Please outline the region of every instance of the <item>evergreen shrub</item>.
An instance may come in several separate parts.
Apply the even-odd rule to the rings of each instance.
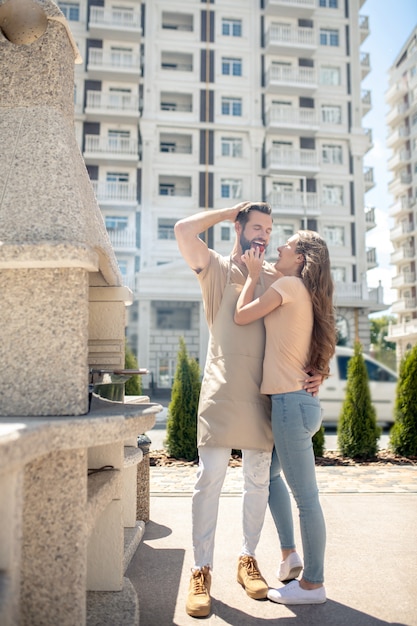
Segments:
[[[325,448],[325,429],[323,425],[321,425],[320,429],[315,433],[312,439],[314,455],[316,457],[323,457]]]
[[[394,452],[403,456],[417,456],[417,345],[406,353],[400,365],[399,377],[397,387],[394,414],[395,420],[390,435],[390,446]]]
[[[342,455],[350,458],[363,460],[374,457],[378,450],[378,440],[382,430],[376,425],[376,412],[371,400],[368,375],[365,362],[363,357],[361,344],[357,340],[354,347],[354,354],[348,364],[346,393],[339,418],[337,431],[338,437],[338,446]]]
[[[174,458],[191,461],[197,459],[197,419],[198,403],[201,385],[200,378],[200,369],[196,360],[188,355],[184,339],[181,337],[179,343],[179,349],[177,357],[177,363],[167,417],[167,436],[165,445],[169,455]]]
[[[126,381],[125,386],[125,395],[137,395],[139,396],[143,394],[142,387],[142,381],[140,375],[133,375],[130,379]],[[139,369],[137,360],[133,352],[126,342],[125,349],[125,369]]]

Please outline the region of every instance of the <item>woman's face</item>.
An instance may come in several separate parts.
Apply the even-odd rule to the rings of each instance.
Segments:
[[[278,257],[275,268],[284,274],[298,274],[300,267],[304,260],[303,255],[296,252],[297,243],[300,235],[296,234],[291,236],[284,245],[278,247]]]

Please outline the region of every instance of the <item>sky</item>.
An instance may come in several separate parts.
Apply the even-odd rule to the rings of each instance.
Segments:
[[[389,109],[385,102],[385,93],[388,88],[388,71],[408,38],[417,24],[417,0],[366,0],[359,13],[368,16],[370,34],[361,47],[361,51],[370,53],[371,72],[362,82],[362,88],[371,90],[372,109],[363,119],[363,127],[372,129],[373,139],[373,148],[365,156],[364,165],[374,167],[374,179],[376,186],[365,195],[366,206],[375,207],[377,227],[367,233],[367,247],[376,247],[378,267],[368,272],[368,287],[376,287],[381,282],[384,288],[384,301],[388,306],[396,300],[396,291],[391,289],[391,281],[395,270],[390,264],[390,256],[393,249],[389,236],[389,231],[393,224],[392,218],[389,218],[389,208],[394,199],[388,192],[388,185],[393,176],[388,170],[387,161],[393,153],[386,146],[387,129],[385,118]]]

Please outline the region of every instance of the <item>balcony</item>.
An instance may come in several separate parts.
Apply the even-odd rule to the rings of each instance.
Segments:
[[[189,73],[193,71],[193,55],[191,54],[172,52],[162,52],[161,57],[161,69],[165,71],[176,72],[184,72]]]
[[[365,217],[366,231],[368,231],[376,227],[375,212],[375,207],[365,207]]]
[[[266,125],[268,129],[274,131],[278,130],[284,133],[290,132],[291,133],[295,130],[301,130],[305,133],[312,134],[319,130],[319,120],[317,115],[315,109],[303,108],[295,108],[287,106],[272,105],[267,111],[266,118]]]
[[[98,203],[108,203],[137,204],[137,193],[136,184],[125,182],[117,182],[101,181],[91,180],[92,184]]]
[[[411,152],[405,148],[403,148],[394,154],[388,161],[388,167],[390,170],[394,170],[403,165],[411,159]]]
[[[412,182],[412,174],[408,172],[402,171],[396,176],[388,183],[388,190],[393,196],[397,196],[406,193],[408,189]]]
[[[90,37],[97,39],[119,39],[123,41],[134,41],[139,42],[141,34],[141,19],[139,11],[125,9],[116,7],[110,8],[91,6],[88,28]]]
[[[416,297],[406,297],[401,299],[400,299],[393,303],[391,307],[392,313],[414,313],[416,309],[417,301]]]
[[[413,271],[404,271],[397,275],[392,278],[392,288],[397,289],[403,287],[409,287],[413,286],[416,282],[416,273]]]
[[[390,208],[389,213],[390,217],[394,217],[398,218],[409,213],[416,201],[411,197],[406,196],[408,195],[402,195]]]
[[[366,282],[365,280],[360,283],[353,283],[336,281],[335,286],[335,302],[337,306],[363,306],[365,302],[371,302],[378,305],[383,305],[383,288],[381,287],[374,289],[368,289]]]
[[[390,323],[389,326],[388,334],[386,338],[389,342],[394,338],[403,338],[401,337],[412,339],[417,336],[417,320],[411,320],[413,321],[396,324]]]
[[[370,57],[369,53],[363,52],[361,52],[360,56],[361,78],[363,80],[370,73],[371,69],[370,61]]]
[[[386,116],[386,125],[392,125],[399,122],[400,120],[406,113],[409,108],[409,103],[402,102],[397,105],[394,105]]]
[[[137,121],[140,115],[139,110],[139,98],[135,95],[128,93],[121,93],[116,92],[104,93],[100,91],[87,91],[85,114],[87,120],[97,121],[100,119],[110,121]]]
[[[160,137],[159,152],[165,154],[171,154],[192,155],[192,137],[189,135],[183,135],[171,133],[161,133]]]
[[[366,192],[370,190],[375,186],[374,175],[374,171],[372,167],[368,167],[364,169],[364,180],[365,190]]]
[[[415,257],[415,251],[414,246],[406,245],[402,246],[391,254],[390,259],[391,264],[401,263],[400,262],[413,260]]]
[[[320,210],[318,204],[317,194],[308,192],[294,192],[288,191],[284,192],[278,191],[271,191],[268,196],[267,201],[272,206],[273,215],[275,214],[302,217],[302,216],[311,217],[316,217],[320,214]]]
[[[114,51],[106,52],[102,49],[98,48],[90,48],[88,54],[88,62],[87,69],[89,73],[89,77],[93,79],[102,79],[126,81],[138,81],[141,73],[140,64],[140,56],[131,52]]]
[[[397,148],[406,141],[409,136],[410,132],[409,127],[404,125],[397,127],[393,128],[387,138],[386,143],[387,147],[393,149]]]
[[[289,54],[294,53],[298,56],[302,55],[303,57],[310,56],[317,50],[317,38],[315,29],[311,28],[307,28],[276,25],[272,24],[266,33],[265,42],[266,52],[272,54]]]
[[[273,93],[282,94],[284,89],[289,94],[301,95],[305,94],[306,90],[313,90],[317,89],[317,78],[316,71],[311,68],[289,66],[271,65],[267,71],[265,77],[265,84],[268,92]]]
[[[180,32],[181,34],[193,32],[193,15],[191,14],[178,13],[163,11],[162,14],[162,29],[166,31],[172,31],[175,33]]]
[[[114,248],[121,251],[136,250],[136,229],[108,229],[108,232],[111,243]]]
[[[415,229],[414,222],[412,221],[404,221],[390,230],[390,237],[391,241],[398,241],[404,239],[408,239],[410,235]]]
[[[390,86],[385,95],[385,101],[392,106],[401,98],[408,92],[408,88],[407,84],[405,80],[401,78],[401,79]]]
[[[366,115],[371,109],[372,108],[372,104],[371,91],[369,90],[362,90],[361,96],[362,108],[362,116]]]
[[[369,26],[369,17],[364,15],[359,15],[359,26],[360,40],[360,44],[362,44],[366,39],[369,35],[370,31]]]
[[[373,148],[373,136],[372,129],[370,128],[363,128],[364,131],[368,141],[366,149],[366,153],[367,152]]]
[[[192,193],[191,178],[189,177],[171,176],[159,176],[158,189],[159,197],[163,196],[176,197],[191,197]]]
[[[281,17],[287,16],[304,17],[312,16],[316,7],[316,0],[265,0],[265,14],[267,15]]]
[[[124,137],[109,137],[97,135],[86,135],[83,155],[86,162],[92,162],[96,163],[112,161],[127,163],[134,165],[138,163],[139,158],[138,153],[138,144],[136,140]]]
[[[289,148],[272,147],[267,154],[267,168],[269,172],[289,173],[298,172],[305,174],[316,174],[319,170],[318,155],[316,150],[297,149]]]
[[[374,268],[378,266],[377,260],[376,249],[377,248],[367,248],[366,251],[367,269],[369,270]]]

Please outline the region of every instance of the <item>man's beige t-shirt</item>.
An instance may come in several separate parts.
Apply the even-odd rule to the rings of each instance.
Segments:
[[[261,392],[265,394],[273,394],[286,393],[301,390],[306,377],[305,370],[308,358],[313,324],[313,311],[310,295],[302,280],[294,276],[286,276],[275,281],[271,287],[277,291],[282,297],[282,304],[264,318],[264,322],[266,330],[266,341]]]

